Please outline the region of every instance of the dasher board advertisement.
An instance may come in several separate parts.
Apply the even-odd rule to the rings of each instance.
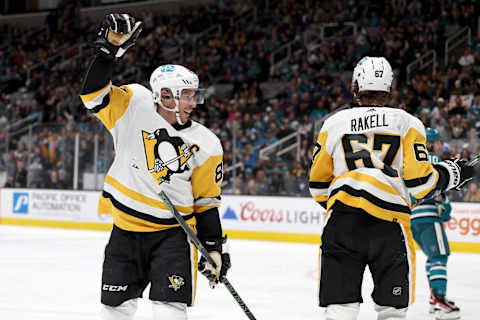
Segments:
[[[3,219],[28,220],[72,221],[77,222],[111,223],[112,220],[110,216],[100,215],[97,214],[98,201],[100,193],[97,191],[76,191],[62,190],[40,189],[1,189],[1,210]]]
[[[222,225],[224,229],[276,232],[285,232],[311,234],[320,234],[321,232],[324,219],[324,209],[311,198],[251,196],[222,196],[222,205],[220,209],[220,216],[222,220]]]

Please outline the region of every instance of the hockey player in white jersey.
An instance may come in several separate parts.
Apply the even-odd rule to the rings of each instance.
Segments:
[[[104,188],[99,204],[99,212],[112,214],[114,223],[109,242],[106,247],[103,265],[101,296],[102,307],[101,316],[104,320],[126,320],[133,319],[137,303],[147,285],[150,284],[149,296],[153,306],[153,320],[165,319],[182,320],[187,318],[186,307],[192,305],[196,288],[197,267],[206,276],[213,288],[230,267],[229,253],[222,252],[223,236],[218,212],[223,174],[223,153],[220,141],[209,129],[189,118],[198,103],[202,103],[203,98],[197,75],[183,66],[177,65],[162,65],[153,72],[150,78],[151,91],[139,84],[116,86],[110,81],[115,63],[137,39],[141,30],[141,22],[126,14],[110,14],[105,17],[95,43],[96,53],[85,77],[81,94],[85,107],[99,119],[112,134],[116,155],[105,179]],[[197,265],[197,251],[165,205],[132,164],[132,159],[142,161],[159,184],[211,254],[218,268],[213,268],[202,257]]]
[[[374,289],[372,295],[379,320],[394,319],[405,319],[408,306],[414,301],[415,279],[415,250],[410,225],[411,202],[410,193],[416,200],[430,197],[442,191],[460,188],[471,179],[474,170],[463,160],[449,160],[433,165],[428,160],[424,126],[419,120],[402,110],[386,107],[390,94],[393,77],[392,67],[384,57],[363,57],[355,67],[352,79],[352,87],[358,105],[335,113],[324,122],[315,145],[309,180],[311,194],[326,210],[326,221],[322,235],[320,275],[320,306],[326,307],[325,314],[327,320],[352,320],[357,318],[362,298],[361,294],[363,275],[367,265],[373,277]]]

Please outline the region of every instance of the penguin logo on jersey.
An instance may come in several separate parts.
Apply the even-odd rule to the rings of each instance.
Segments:
[[[175,292],[179,290],[182,285],[184,285],[184,279],[181,277],[177,275],[172,275],[169,277],[168,278],[170,282],[169,288],[172,288]]]
[[[153,133],[142,131],[142,135],[147,159],[147,167],[149,171],[159,183],[169,183],[173,174],[179,174],[189,170],[188,161],[200,148],[196,144],[189,146],[179,137],[173,137],[169,135],[167,130],[163,128],[155,130]]]

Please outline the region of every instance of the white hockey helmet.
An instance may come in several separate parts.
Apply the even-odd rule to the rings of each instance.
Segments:
[[[171,112],[175,112],[177,121],[180,124],[184,124],[180,117],[179,103],[183,90],[187,89],[192,90],[195,92],[194,98],[196,103],[201,105],[204,101],[204,90],[199,88],[199,78],[194,72],[180,65],[166,64],[155,69],[151,75],[150,80],[150,85],[152,89],[154,102],[159,104],[164,109]],[[166,108],[161,101],[161,91],[164,89],[169,90],[173,96],[176,107],[173,109]]]
[[[356,81],[358,88],[358,92],[367,91],[375,91],[390,92],[393,79],[393,73],[390,63],[383,57],[371,57],[365,56],[359,61],[354,69],[352,77],[352,90]]]

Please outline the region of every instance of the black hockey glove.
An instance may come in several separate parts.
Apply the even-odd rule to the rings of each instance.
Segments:
[[[204,245],[207,250],[212,258],[216,265],[216,269],[202,256],[199,261],[198,270],[209,280],[209,284],[212,289],[218,284],[227,273],[231,266],[230,256],[225,244],[227,240],[227,236],[218,239],[206,240],[204,241]]]
[[[128,48],[134,45],[137,40],[142,29],[142,21],[135,21],[135,18],[127,14],[120,14],[116,13],[112,14],[106,15],[103,21],[95,43],[96,52],[103,55],[111,58],[120,57],[125,53]]]
[[[435,163],[435,167],[441,167],[444,169],[446,169],[449,175],[449,181],[445,191],[453,189],[459,191],[473,178],[474,172],[474,167],[468,164],[466,159],[451,159],[449,160],[445,160],[436,164]]]

